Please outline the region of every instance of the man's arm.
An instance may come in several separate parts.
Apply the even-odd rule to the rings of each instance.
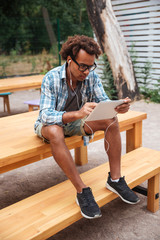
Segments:
[[[56,76],[49,74],[47,74],[44,78],[42,83],[41,90],[40,110],[41,120],[44,125],[53,125],[51,124],[63,125],[62,118],[62,117],[65,112],[66,111],[58,111],[56,110],[57,100],[57,94],[53,91],[52,86],[54,86],[56,80]]]
[[[65,112],[62,117],[62,120],[64,124],[81,119],[90,114],[96,106],[98,104],[94,102],[87,102],[81,109],[77,111]]]

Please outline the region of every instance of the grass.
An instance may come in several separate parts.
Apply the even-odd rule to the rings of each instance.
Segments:
[[[53,56],[53,54],[50,54],[48,53],[44,50],[41,54],[33,55],[11,55],[7,56],[3,55],[0,56],[0,75],[1,79],[3,77],[15,75],[21,75],[39,73],[45,73],[54,67],[58,65],[58,58]]]

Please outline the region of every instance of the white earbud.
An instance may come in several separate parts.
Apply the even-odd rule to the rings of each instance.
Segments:
[[[68,62],[68,66],[70,73],[70,86],[72,86],[72,84],[71,73],[70,68],[71,58]]]

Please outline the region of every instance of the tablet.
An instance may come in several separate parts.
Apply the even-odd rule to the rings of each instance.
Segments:
[[[116,113],[115,108],[119,105],[123,104],[124,102],[124,100],[110,100],[112,101],[101,102],[100,101],[91,113],[85,120],[86,121],[93,121],[106,119],[110,119],[116,116],[117,112]]]

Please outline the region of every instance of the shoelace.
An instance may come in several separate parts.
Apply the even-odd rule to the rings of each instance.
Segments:
[[[132,191],[128,186],[125,181],[124,178],[121,178],[119,182],[119,186],[118,186],[121,190],[125,191],[124,190],[130,191],[128,190]]]
[[[95,205],[95,201],[93,196],[92,193],[93,192],[86,192],[88,193],[83,193],[83,194],[82,198],[85,205],[88,206],[88,205],[93,206]]]

